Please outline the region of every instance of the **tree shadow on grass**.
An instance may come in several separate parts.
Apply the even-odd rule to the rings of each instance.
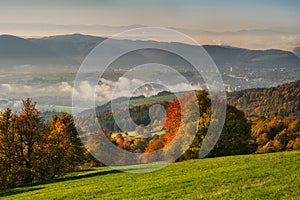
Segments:
[[[87,174],[80,175],[67,177],[59,178],[52,181],[51,182],[51,183],[56,182],[61,182],[65,181],[74,180],[85,178],[90,178],[92,177],[105,175],[119,173],[122,171],[116,170],[106,170],[104,171],[99,171]],[[77,171],[80,172],[82,171]]]
[[[42,187],[38,187],[36,188],[18,188],[10,189],[2,191],[0,191],[0,197],[6,197],[12,195],[14,195],[27,192],[39,190],[44,188]]]
[[[52,183],[62,182],[66,181],[75,180],[86,178],[90,178],[92,177],[105,175],[119,173],[121,172],[117,170],[106,170],[104,171],[98,171],[86,174],[70,176],[68,177],[58,178],[48,182],[36,183],[27,184],[16,188],[7,189],[7,190],[0,191],[0,197],[4,197],[17,194],[39,190],[45,188],[45,187],[28,188],[26,187],[40,186]],[[78,173],[81,172],[94,171],[94,169],[91,169],[87,170],[77,171]]]
[[[46,185],[46,184],[62,182],[66,181],[82,179],[86,178],[90,178],[92,177],[105,175],[119,173],[121,172],[118,170],[110,170],[100,171],[96,170],[98,171],[86,174],[78,175],[75,174],[70,176],[64,177],[56,178],[50,181],[37,183],[33,183],[22,186],[20,187],[24,187],[40,185]],[[90,171],[94,171],[97,169],[86,169],[88,170],[83,170],[71,172],[69,173],[77,173]]]

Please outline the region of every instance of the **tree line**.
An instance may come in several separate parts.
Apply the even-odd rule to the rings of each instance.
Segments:
[[[41,116],[41,114],[36,108],[36,103],[33,103],[30,99],[23,100],[23,109],[15,115],[9,108],[0,113],[0,188],[7,188],[35,182],[42,182],[51,180],[67,172],[75,169],[79,166],[84,164],[90,157],[86,150],[82,144],[76,130],[72,116],[66,113],[62,113],[61,116],[53,115],[51,120],[46,123]]]

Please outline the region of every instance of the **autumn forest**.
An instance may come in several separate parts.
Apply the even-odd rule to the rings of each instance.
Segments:
[[[82,143],[84,136],[80,136],[81,132],[76,129],[73,117],[67,113],[53,114],[50,120],[46,120],[31,99],[23,99],[23,109],[17,113],[13,113],[9,108],[0,113],[0,182],[1,188],[9,188],[34,183],[48,182],[63,175],[67,172],[104,165],[92,156]],[[232,155],[270,153],[268,152],[288,151],[300,149],[300,124],[299,115],[300,111],[299,98],[300,80],[284,85],[267,89],[253,89],[229,94],[225,123],[219,140],[207,157],[214,157]],[[129,152],[142,153],[147,153],[166,148],[176,135],[182,134],[177,130],[180,124],[180,106],[179,99],[168,102],[160,102],[166,109],[166,120],[163,125],[163,131],[159,134],[143,133],[143,137],[131,137],[126,133],[122,132],[115,123],[110,112],[97,113],[97,118],[103,130],[92,130],[88,131],[87,143],[88,149],[97,151],[99,134],[105,133],[106,137],[115,145]],[[202,144],[205,138],[211,118],[211,102],[207,91],[197,91],[197,98],[201,113],[196,135],[191,145],[177,161],[197,159]],[[131,107],[132,117],[136,119],[138,124],[147,125],[149,121],[148,115],[150,104]],[[92,116],[88,116],[77,119],[82,124]],[[191,100],[185,96],[184,104],[188,106]],[[278,99],[271,103],[270,99]],[[188,130],[188,124],[183,126]],[[120,164],[124,158],[120,157]]]

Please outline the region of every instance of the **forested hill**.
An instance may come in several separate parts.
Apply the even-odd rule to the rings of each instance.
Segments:
[[[236,92],[228,94],[228,100],[230,104],[245,112],[246,115],[251,116],[300,116],[300,80],[293,82],[275,87],[270,88],[256,89],[250,89]]]

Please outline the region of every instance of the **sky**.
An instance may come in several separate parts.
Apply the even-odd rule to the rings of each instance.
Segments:
[[[167,27],[179,28],[185,30],[203,30],[217,32],[223,32],[244,30],[261,29],[283,30],[295,33],[300,33],[300,0],[253,0],[249,1],[229,0],[151,0],[76,0],[69,1],[65,0],[54,0],[50,1],[40,0],[18,0],[0,1],[1,5],[0,10],[0,34],[10,34],[27,37],[42,36],[57,34],[63,34],[77,32],[96,35],[108,35],[119,31],[119,29],[110,30],[106,27],[98,27],[102,25],[116,27],[137,25]]]
[[[222,1],[212,0],[208,1],[190,0],[185,1],[173,0],[153,0],[149,1],[143,0],[81,0],[83,1],[75,0],[70,1],[64,0],[54,0],[50,1],[36,0],[13,0],[9,1],[1,1],[0,14],[0,23],[35,23],[58,24],[70,25],[79,24],[85,25],[92,24],[115,26],[126,26],[134,24],[138,24],[150,26],[177,27],[196,29],[202,29],[218,31],[232,31],[242,29],[248,29],[267,28],[279,26],[299,26],[300,12],[300,1],[296,0],[255,0],[249,1],[227,0]]]

